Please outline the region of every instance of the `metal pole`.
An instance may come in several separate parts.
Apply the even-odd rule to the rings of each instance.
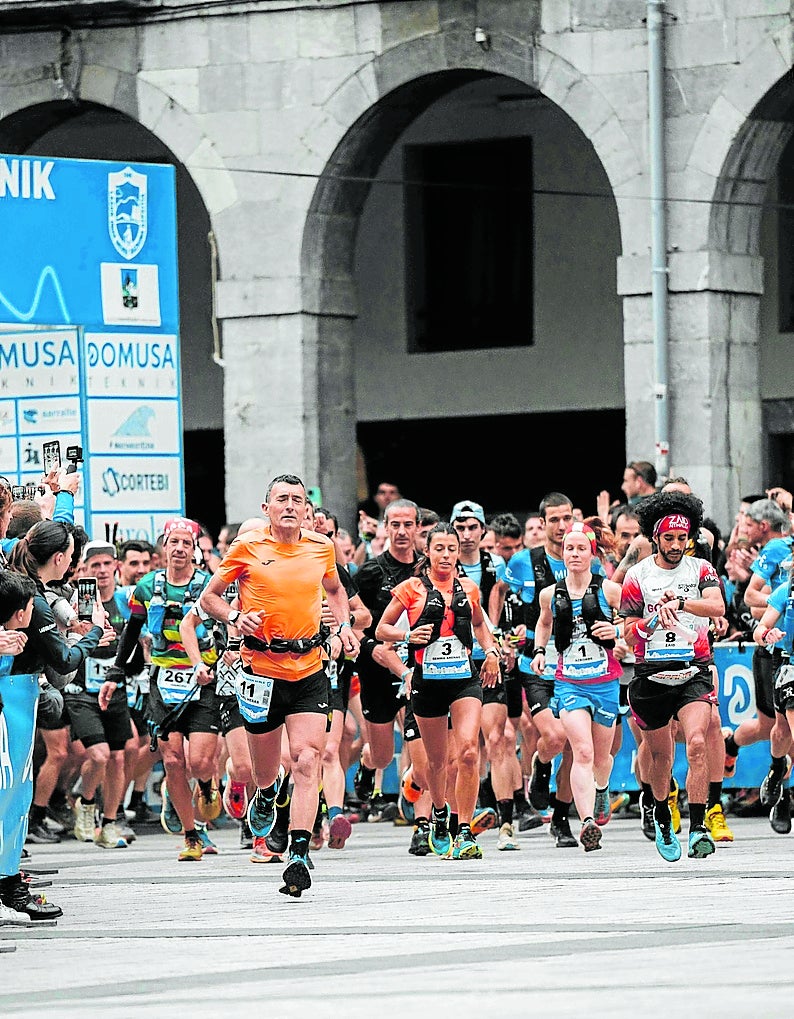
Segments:
[[[655,378],[655,466],[660,479],[668,477],[669,469],[668,340],[668,271],[666,245],[666,192],[664,146],[664,32],[665,0],[647,0],[649,136],[651,217],[651,284]]]

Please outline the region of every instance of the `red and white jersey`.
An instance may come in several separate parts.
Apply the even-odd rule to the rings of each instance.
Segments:
[[[719,579],[712,565],[702,558],[684,556],[678,566],[671,570],[658,567],[655,556],[649,556],[628,570],[622,585],[620,615],[624,617],[650,617],[659,610],[661,594],[669,590],[686,599],[699,599],[707,588],[719,587]],[[679,625],[696,633],[694,641],[690,641],[676,631],[666,632],[658,628],[647,641],[638,634],[634,650],[637,662],[663,669],[686,667],[693,663],[701,665],[710,663],[712,658],[709,640],[709,619],[684,612],[678,612]]]

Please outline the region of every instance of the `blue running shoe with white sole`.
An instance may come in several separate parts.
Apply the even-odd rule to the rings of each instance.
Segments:
[[[178,835],[182,833],[183,829],[182,823],[170,797],[167,790],[167,781],[163,778],[160,791],[162,802],[160,817],[161,825],[166,832],[170,834]]]
[[[265,837],[269,835],[275,825],[276,817],[276,801],[281,784],[285,776],[284,766],[280,764],[277,778],[275,782],[270,795],[265,795],[263,788],[257,788],[248,805],[247,814],[248,825],[254,837]]]
[[[448,857],[452,850],[452,839],[449,828],[451,812],[449,804],[446,804],[443,818],[435,817],[435,807],[432,813],[429,837],[429,844],[432,852],[436,855],[443,857]]]
[[[656,847],[662,858],[669,862],[674,862],[680,859],[682,852],[680,843],[671,825],[661,826],[658,822],[654,821]]]
[[[460,830],[453,843],[451,857],[456,860],[467,859],[482,859],[482,851],[475,838],[470,827],[465,825],[460,827]]]
[[[688,846],[688,857],[700,859],[707,857],[715,852],[716,847],[713,838],[704,826],[695,828],[690,832]]]

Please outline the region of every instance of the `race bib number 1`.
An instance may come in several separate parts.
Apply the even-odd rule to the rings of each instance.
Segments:
[[[247,721],[251,723],[263,722],[267,720],[274,687],[274,679],[258,676],[243,672],[238,675],[236,683],[236,694],[241,715]]]
[[[562,672],[563,678],[572,681],[597,678],[608,674],[606,649],[587,639],[572,642],[563,653],[562,660]]]
[[[102,686],[105,681],[107,672],[114,663],[114,658],[102,660],[88,657],[84,661],[85,671],[85,689],[87,693],[98,694]]]

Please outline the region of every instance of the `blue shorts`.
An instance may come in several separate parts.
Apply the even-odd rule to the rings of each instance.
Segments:
[[[609,728],[615,724],[619,711],[619,683],[617,679],[599,683],[586,684],[555,680],[553,697],[549,705],[554,715],[559,718],[562,710],[569,711],[584,709],[590,713],[594,722]]]

